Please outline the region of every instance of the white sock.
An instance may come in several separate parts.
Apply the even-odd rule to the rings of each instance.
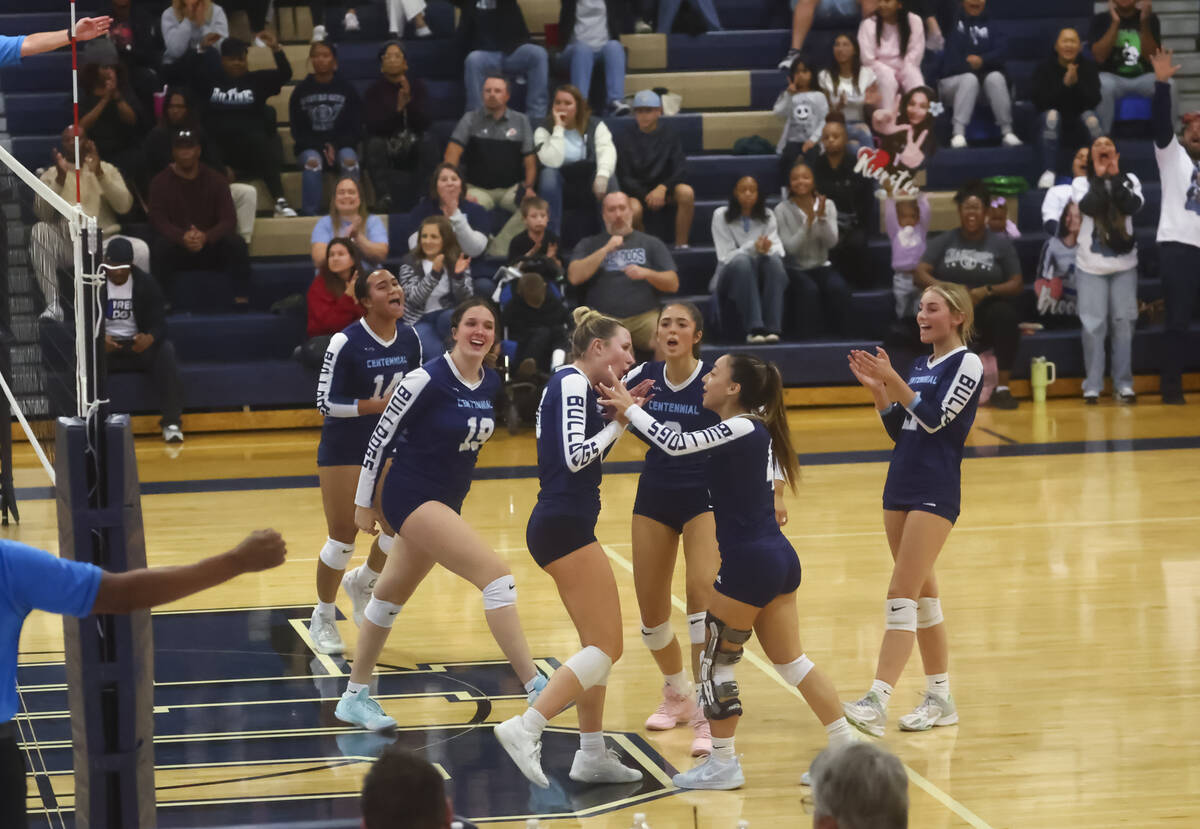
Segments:
[[[825,726],[829,741],[829,746],[836,746],[851,742],[855,739],[854,729],[850,726],[844,716]]]
[[[605,749],[604,735],[602,730],[595,732],[580,732],[580,748],[586,755],[603,756]]]
[[[998,391],[1007,390],[1009,389],[1008,385],[997,385],[994,391]]]
[[[542,714],[532,707],[528,707],[521,716],[523,725],[530,734],[539,739],[546,726],[548,721]]]
[[[336,604],[333,602],[325,602],[318,600],[316,607],[316,613],[324,619],[331,620],[335,618],[336,614]]]
[[[726,738],[722,738],[714,736],[712,739],[712,755],[722,761],[729,762],[735,760],[735,749],[734,747],[735,737],[731,736]]]
[[[432,35],[431,29],[427,26],[416,27],[415,33],[419,36],[424,37]]]
[[[348,681],[344,696],[354,696],[361,690],[368,688],[367,684],[356,683],[352,681]]]
[[[360,574],[360,578],[365,576],[368,583],[378,579],[382,573],[377,572],[372,569],[365,562],[361,567]]]
[[[888,705],[893,691],[893,687],[887,683],[879,679],[875,679],[872,684],[870,690],[876,693],[885,709]]]
[[[685,670],[681,670],[680,672],[670,675],[664,677],[668,686],[681,696],[686,697],[692,693],[692,683]]]
[[[534,677],[533,677],[528,681],[524,683],[524,688],[527,693],[532,692],[534,688],[537,681],[541,675],[540,673],[535,673]]]
[[[950,686],[948,673],[941,673],[939,674],[927,675],[927,691],[943,699],[947,699],[950,695]]]

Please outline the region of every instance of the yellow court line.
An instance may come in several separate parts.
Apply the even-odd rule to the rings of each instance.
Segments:
[[[330,655],[319,652],[307,629],[303,619],[291,618],[288,622],[304,643],[315,655],[318,661],[326,670],[330,676],[340,677],[344,674]]]
[[[992,829],[992,827],[955,799],[905,764],[905,768],[912,782],[976,829]],[[789,693],[799,699],[804,699],[797,688],[787,683],[766,660],[748,648],[744,652],[744,658],[760,670]],[[632,563],[606,545],[602,546],[609,558],[631,574],[633,573]],[[672,593],[671,598],[672,605],[681,613],[687,614],[686,604]]]
[[[614,732],[609,735],[615,742],[622,746],[627,753],[638,761],[644,769],[649,771],[666,789],[671,790],[675,789],[672,779],[639,748],[622,732]]]

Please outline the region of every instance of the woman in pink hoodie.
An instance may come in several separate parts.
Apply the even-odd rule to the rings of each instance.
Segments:
[[[880,0],[875,14],[862,20],[858,32],[858,39],[863,65],[870,68],[876,76],[881,101],[893,101],[900,92],[924,85],[924,79],[920,68],[925,46],[924,27],[918,15],[905,11],[903,0]]]

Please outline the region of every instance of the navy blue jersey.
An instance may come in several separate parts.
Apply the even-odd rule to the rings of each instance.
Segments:
[[[974,420],[979,400],[983,370],[979,357],[963,346],[935,361],[930,357],[922,357],[915,361],[906,382],[918,394],[907,409],[895,403],[880,415],[895,444],[884,490],[884,499],[888,503],[931,506],[958,505],[960,501],[961,466],[966,438]]]
[[[501,385],[500,377],[490,368],[483,367],[482,377],[469,381],[460,375],[449,354],[443,354],[404,376],[394,391],[369,440],[363,461],[355,503],[364,507],[371,507],[376,481],[393,441],[400,430],[405,433],[405,442],[396,453],[388,481],[397,480],[406,492],[423,494],[426,500],[440,500],[450,504],[461,503],[469,489],[479,450],[494,432],[495,416],[493,401]]]
[[[626,413],[635,429],[671,458],[694,456],[705,460],[704,472],[713,510],[719,548],[724,551],[732,550],[744,543],[781,535],[774,512],[774,481],[777,477],[769,432],[760,419],[746,415],[738,415],[700,431],[680,432],[656,420],[639,406],[633,406]]]
[[[379,415],[359,415],[357,401],[365,399],[383,399],[389,396],[405,374],[419,367],[423,361],[420,340],[413,327],[397,320],[395,335],[389,340],[382,340],[361,318],[333,336],[325,353],[317,387],[317,408],[325,416],[318,455],[327,458],[345,459],[344,465],[359,465]]]
[[[600,509],[599,487],[602,474],[600,461],[624,430],[616,421],[605,425],[596,394],[586,376],[576,367],[569,365],[557,370],[550,378],[543,392],[536,416],[536,434],[540,485],[538,503],[551,513],[596,517]]]
[[[719,423],[720,419],[716,413],[703,407],[703,378],[712,369],[711,365],[701,361],[692,375],[679,386],[674,386],[666,379],[666,362],[654,361],[637,366],[628,373],[624,380],[626,386],[631,388],[649,378],[654,380],[653,397],[642,406],[648,414],[678,432],[699,431]],[[697,455],[672,457],[648,440],[650,447],[646,454],[642,476],[643,481],[661,489],[690,489],[702,485],[705,465],[703,456]]]

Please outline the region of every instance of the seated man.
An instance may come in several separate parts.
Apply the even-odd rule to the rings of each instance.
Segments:
[[[1151,3],[1135,0],[1112,0],[1109,10],[1098,13],[1093,17],[1088,38],[1093,56],[1099,66],[1101,99],[1097,112],[1103,134],[1110,133],[1113,126],[1117,101],[1126,96],[1154,97],[1155,74],[1149,60],[1159,49],[1162,42],[1159,18],[1151,9]],[[1178,112],[1177,89],[1171,78],[1172,113]]]
[[[454,815],[451,799],[446,793],[443,777],[431,763],[413,752],[394,744],[386,747],[364,778],[361,800],[362,822],[364,829],[450,829],[453,823],[465,829],[475,829],[474,825]]]
[[[506,107],[510,97],[507,79],[499,75],[490,75],[483,83],[483,107],[465,114],[454,129],[444,154],[444,162],[464,167],[469,187],[467,196],[488,210],[499,208],[513,214],[489,246],[489,254],[498,257],[505,256],[512,239],[521,232],[522,222],[518,207],[526,192],[533,193],[537,175],[537,167],[533,144],[533,133],[527,116]]]
[[[568,281],[575,286],[587,284],[586,304],[598,311],[618,319],[630,333],[633,344],[639,355],[652,355],[655,345],[658,312],[663,295],[674,293],[679,289],[679,279],[674,262],[666,246],[661,240],[633,228],[630,200],[623,192],[607,194],[601,206],[606,232],[582,239],[575,249],[568,270]]]
[[[517,0],[474,0],[460,4],[460,16],[456,37],[460,55],[465,56],[464,75],[468,113],[481,107],[480,92],[487,77],[498,73],[523,76],[526,80],[526,110],[530,119],[541,122],[548,112],[548,56],[544,48],[531,42],[530,35]]]
[[[634,110],[637,128],[623,135],[618,141],[617,180],[629,196],[634,227],[642,228],[644,209],[659,211],[671,201],[676,204],[675,243],[676,248],[686,248],[694,213],[694,190],[682,180],[686,177],[686,157],[681,140],[673,128],[660,122],[662,111],[661,97],[651,90],[641,90],[634,97]]]
[[[154,178],[150,188],[150,220],[156,235],[152,251],[153,271],[160,284],[168,289],[179,270],[222,270],[232,274],[238,304],[247,304],[250,276],[249,256],[246,244],[237,233],[234,207],[226,179],[212,168],[199,162],[201,149],[194,133],[185,129],[175,132],[172,143],[173,163]]]
[[[143,372],[151,375],[160,399],[162,416],[160,423],[164,440],[169,443],[181,443],[185,439],[181,429],[182,393],[174,346],[166,337],[165,303],[157,282],[133,263],[133,251],[128,239],[117,238],[107,246],[105,257],[107,282],[101,293],[105,316],[105,341],[108,372]]]
[[[868,742],[855,742],[825,749],[814,761],[811,768],[814,829],[833,829],[870,826],[874,829],[903,829],[908,826],[908,808],[907,775],[900,760],[881,747]]]

